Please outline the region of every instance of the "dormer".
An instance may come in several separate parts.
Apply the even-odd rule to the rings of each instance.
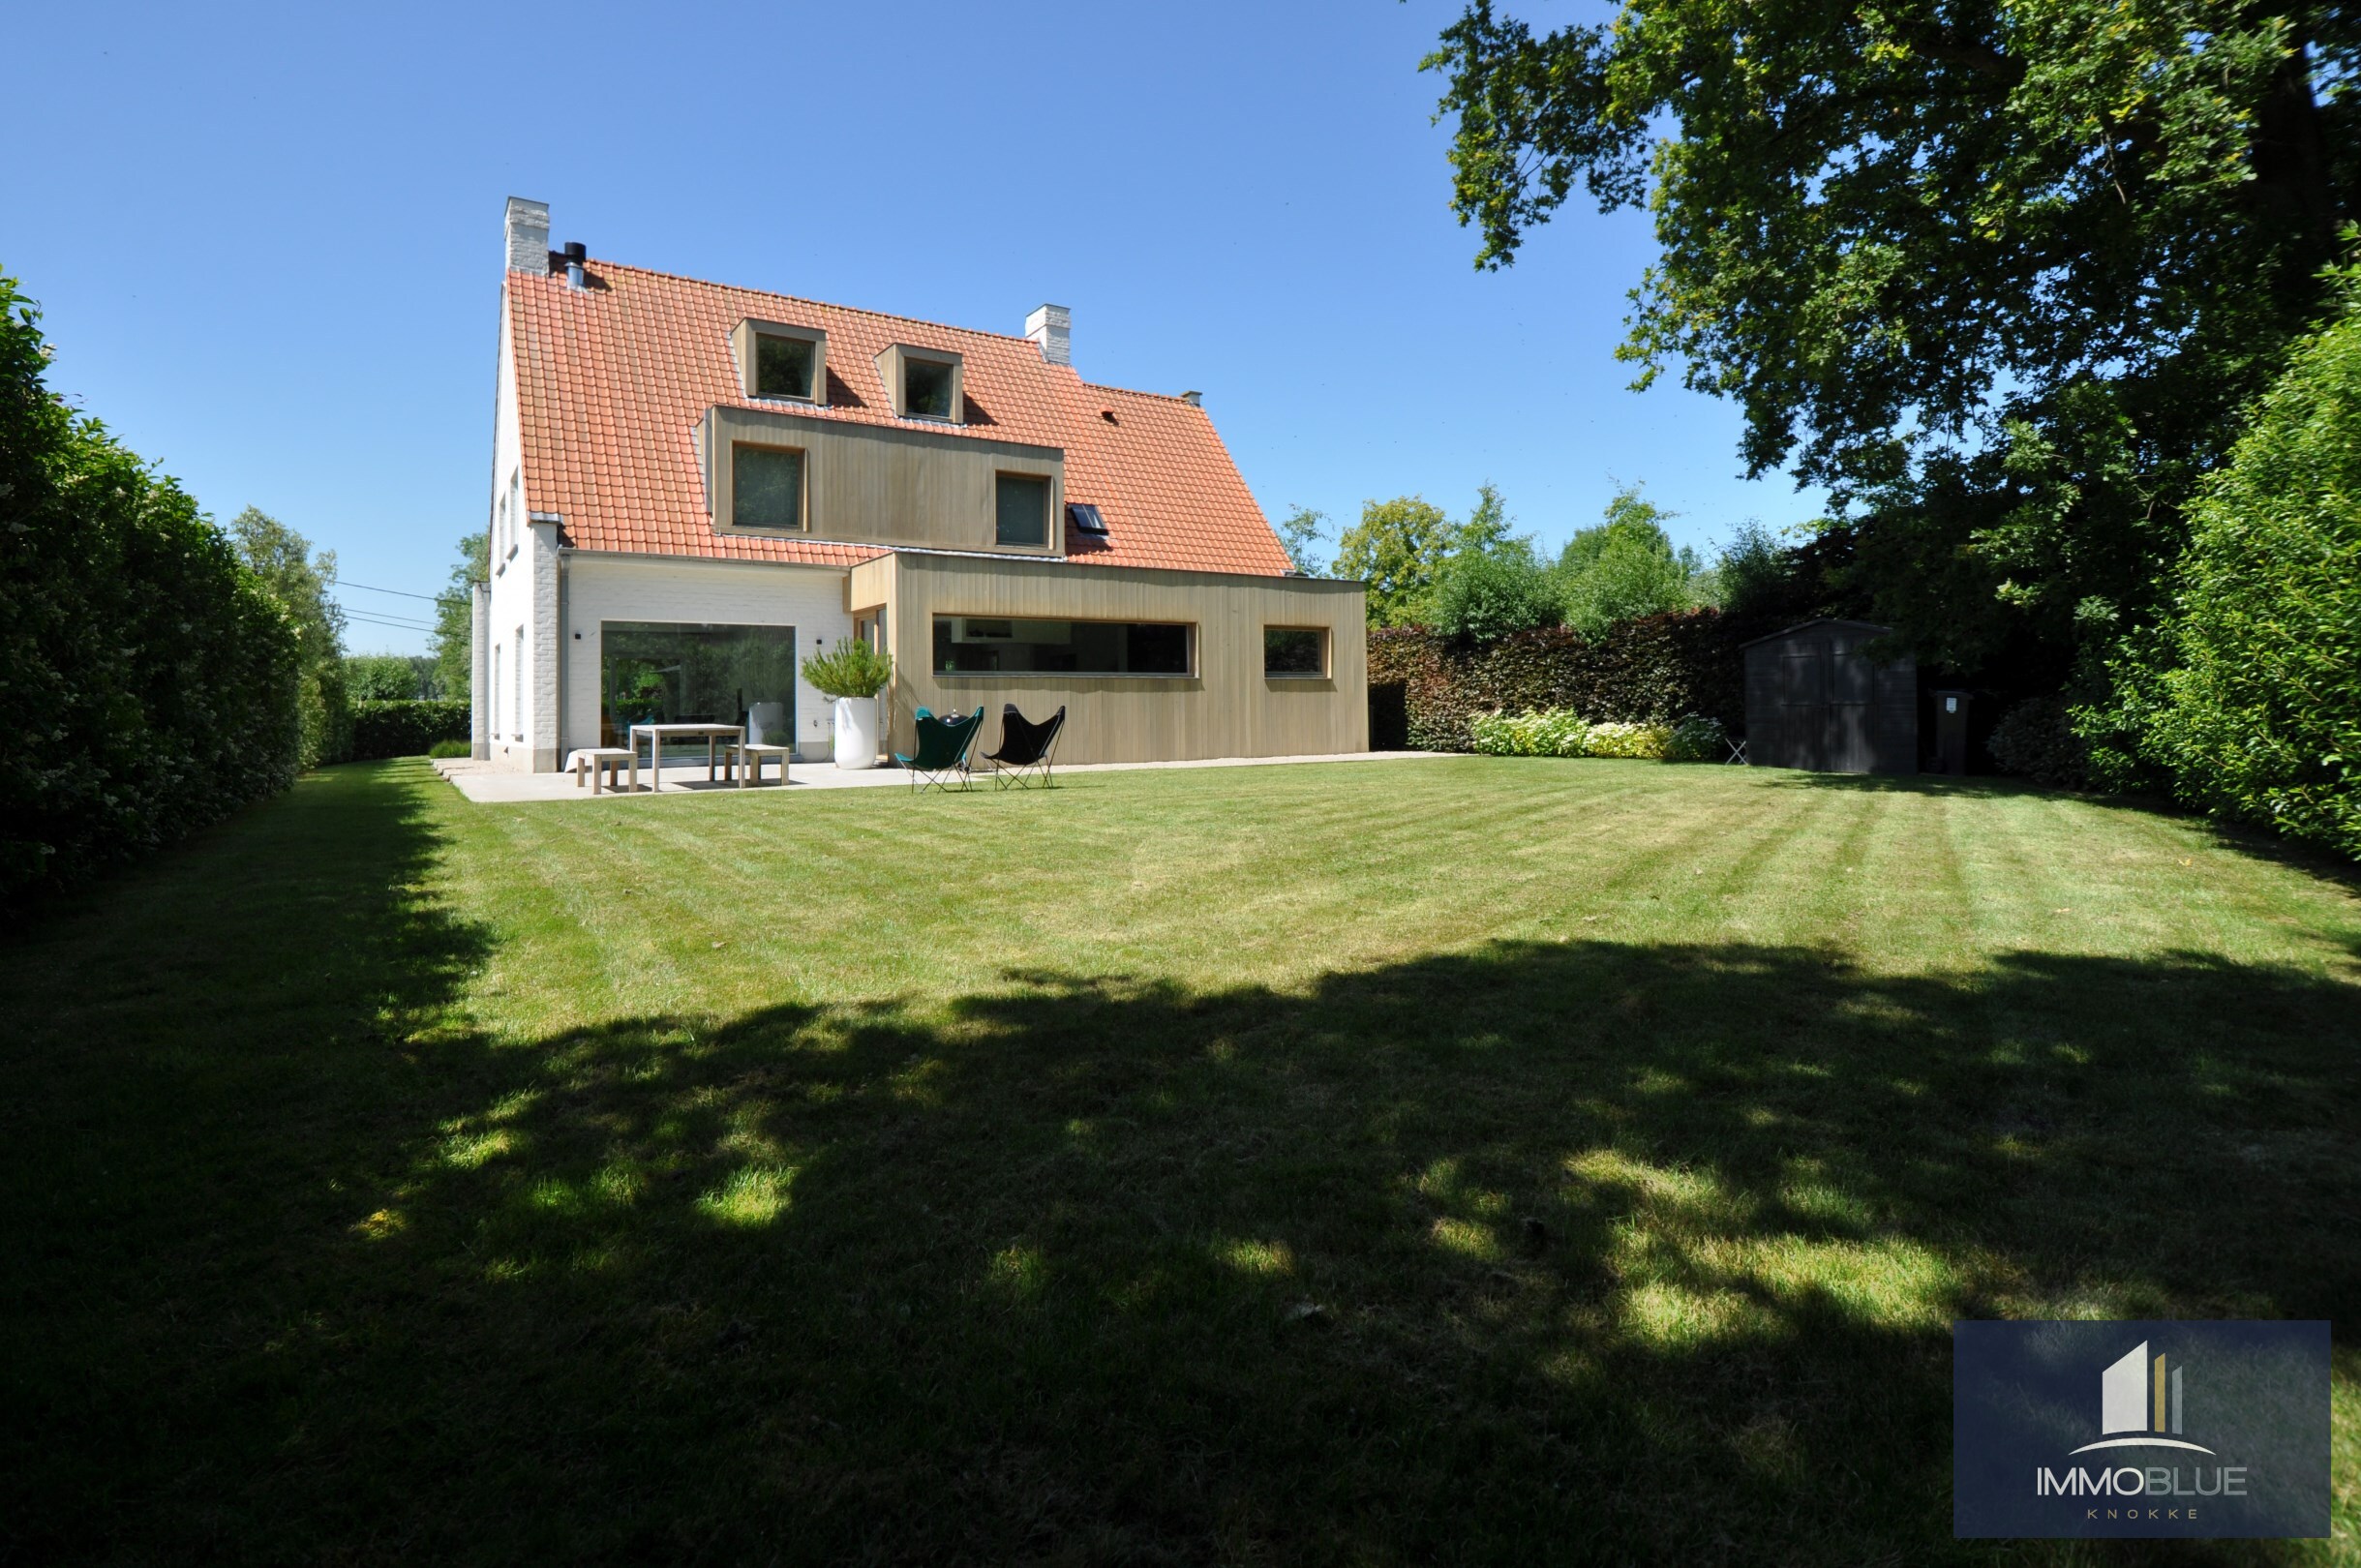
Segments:
[[[808,404],[825,404],[827,380],[827,335],[821,329],[749,318],[742,320],[732,332],[732,346],[743,394],[748,399]]]
[[[955,352],[894,343],[877,354],[875,364],[897,417],[953,423],[963,423],[963,372],[961,356]]]

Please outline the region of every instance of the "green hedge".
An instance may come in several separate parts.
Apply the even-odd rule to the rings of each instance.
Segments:
[[[59,885],[154,850],[291,783],[297,759],[296,641],[288,616],[186,493],[48,391],[38,315],[11,279],[0,277],[0,893]]]
[[[439,700],[358,701],[351,704],[352,760],[367,760],[424,755],[439,741],[468,741],[470,730],[470,704],[464,701]]]
[[[1571,709],[1596,722],[1671,721],[1693,714],[1713,719],[1734,733],[1743,728],[1742,669],[1733,629],[1719,612],[1709,609],[1646,617],[1619,623],[1593,640],[1563,627],[1522,632],[1489,643],[1464,643],[1422,628],[1380,628],[1369,634],[1370,682],[1402,685],[1411,747],[1460,752],[1476,748],[1471,723],[1477,714]]]
[[[2170,771],[2180,799],[2225,818],[2268,825],[2298,840],[2361,859],[2361,268],[2341,275],[2343,316],[2298,347],[2283,379],[2259,403],[2228,464],[2210,478],[2191,510],[2192,537],[2177,570],[2165,642],[2172,664],[2162,676],[2163,709],[2152,719],[2146,749]]]

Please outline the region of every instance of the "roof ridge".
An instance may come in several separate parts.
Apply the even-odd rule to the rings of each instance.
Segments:
[[[1185,395],[1160,392],[1143,389],[1118,386],[1107,383],[1097,383],[1084,380],[1081,384],[1086,390],[1118,393],[1128,396],[1154,399],[1202,408],[1200,404],[1189,404]]]
[[[824,300],[685,274],[590,256],[585,264],[637,273],[736,293],[751,294],[873,317],[882,320],[907,322],[941,330],[1035,347],[1032,339],[1022,334],[1008,334]]]

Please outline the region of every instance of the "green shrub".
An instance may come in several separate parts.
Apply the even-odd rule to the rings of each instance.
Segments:
[[[473,752],[469,740],[445,739],[438,740],[429,746],[426,753],[428,758],[438,760],[469,758]]]
[[[343,657],[346,694],[351,702],[397,701],[429,699],[450,695],[435,689],[435,662],[431,657],[389,654],[356,654]]]
[[[2343,316],[2298,347],[2285,375],[2261,402],[2226,466],[2210,477],[2191,510],[2192,534],[2178,570],[2164,636],[2172,664],[2161,676],[2162,707],[2150,719],[2146,750],[2169,770],[2181,799],[2223,817],[2270,825],[2290,836],[2361,859],[2361,269],[2342,274]]]
[[[863,642],[847,638],[839,640],[831,651],[806,657],[801,665],[804,678],[818,691],[832,699],[874,697],[892,679],[893,658]]]
[[[462,748],[458,755],[467,755],[471,723],[469,703],[439,700],[362,701],[350,705],[352,740],[350,754],[354,761],[433,754],[432,749],[439,742],[455,742]]]
[[[2091,787],[2091,768],[2088,744],[2076,732],[2073,707],[2061,696],[2025,700],[2009,709],[1995,725],[1986,747],[2003,772],[2020,775],[2045,785],[2079,790]]]
[[[1470,721],[1473,750],[1487,754],[1512,756],[1578,757],[1585,755],[1590,727],[1570,709],[1550,709],[1516,715],[1493,713],[1475,715]]]
[[[1474,715],[1470,722],[1473,751],[1492,755],[1559,757],[1598,757],[1675,761],[1718,761],[1726,752],[1721,725],[1713,719],[1690,715],[1674,725],[1656,721],[1589,723],[1570,709],[1554,709],[1512,715],[1498,712]]]
[[[166,845],[292,781],[299,740],[296,635],[288,616],[187,494],[49,391],[37,310],[0,275],[0,893],[66,883]]]

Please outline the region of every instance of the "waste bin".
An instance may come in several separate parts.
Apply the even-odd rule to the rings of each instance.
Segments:
[[[1966,690],[1951,689],[1932,692],[1935,708],[1935,744],[1934,772],[1963,777],[1968,771],[1969,740],[1969,723],[1972,693]]]

